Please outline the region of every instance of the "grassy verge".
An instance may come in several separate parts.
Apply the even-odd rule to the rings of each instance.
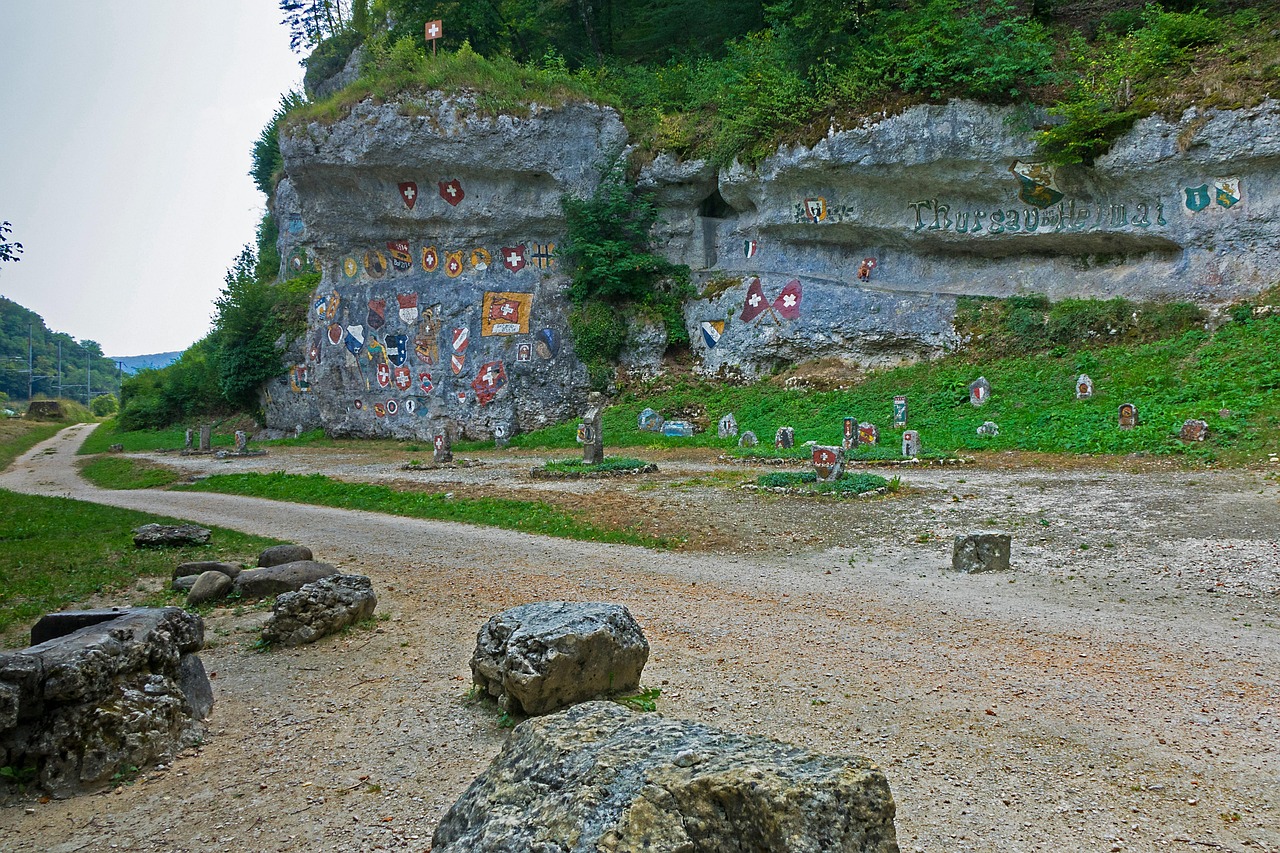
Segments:
[[[0,471],[7,469],[15,459],[37,444],[54,435],[68,424],[62,423],[38,423],[15,419],[0,420]]]
[[[113,456],[99,456],[90,460],[83,461],[80,467],[80,473],[88,481],[99,488],[123,490],[158,488],[170,485],[181,479],[178,473],[162,466],[135,459]]]
[[[168,577],[177,563],[194,560],[246,560],[277,541],[214,527],[210,545],[163,550],[135,549],[131,530],[148,522],[175,523],[173,519],[67,499],[24,495],[0,490],[0,633],[16,643],[26,640],[12,633],[45,613],[83,600],[97,593],[119,592],[119,604],[146,603],[144,594],[127,588],[142,576]]]
[[[94,432],[89,435],[79,450],[79,455],[88,455],[107,452],[112,445],[121,444],[126,452],[140,452],[160,450],[178,450],[184,448],[185,436],[185,429],[176,427],[162,430],[143,430],[128,432],[120,431],[117,420],[113,418],[103,422]],[[234,445],[234,435],[214,433],[210,439],[213,446],[229,447]]]
[[[605,529],[583,520],[579,515],[542,502],[489,498],[453,498],[441,493],[396,490],[386,486],[343,482],[321,475],[295,475],[274,473],[212,476],[195,484],[178,487],[185,490],[227,493],[300,503],[370,511],[409,517],[453,521],[508,529],[563,538],[664,548],[674,544],[666,540],[646,535],[631,529]]]

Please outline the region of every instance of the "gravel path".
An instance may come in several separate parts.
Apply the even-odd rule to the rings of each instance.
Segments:
[[[99,491],[75,477],[72,456],[86,427],[73,427],[24,456],[0,480],[0,487],[154,511],[309,544],[320,558],[373,578],[386,622],[296,651],[259,654],[246,649],[264,613],[223,611],[210,618],[206,659],[217,697],[210,740],[165,768],[107,794],[0,809],[0,849],[45,851],[426,850],[437,818],[487,763],[506,735],[489,709],[466,701],[469,657],[480,622],[502,609],[539,598],[623,602],[643,626],[653,649],[643,682],[662,688],[661,712],[791,741],[824,752],[865,754],[885,767],[897,802],[899,841],[903,851],[1280,851],[1280,497],[1275,481],[1259,472],[1074,465],[1065,470],[999,463],[903,472],[909,489],[886,501],[807,501],[743,493],[725,484],[753,473],[699,459],[660,460],[662,477],[549,486],[527,480],[528,457],[487,454],[484,467],[404,473],[385,456],[299,448],[232,464],[201,457],[163,460],[193,470],[316,470],[353,479],[409,481],[422,488],[483,490],[615,506],[692,532],[687,554],[557,540],[506,531],[209,494]],[[1013,572],[959,577],[947,571],[951,534],[985,526],[1014,533]]]

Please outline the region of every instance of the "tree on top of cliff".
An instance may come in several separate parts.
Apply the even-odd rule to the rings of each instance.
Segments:
[[[309,49],[324,40],[353,27],[358,29],[368,21],[367,0],[287,0],[280,0],[279,7],[285,16],[281,23],[288,26],[290,34],[290,48],[295,51]]]

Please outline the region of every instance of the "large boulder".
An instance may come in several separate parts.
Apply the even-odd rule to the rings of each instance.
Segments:
[[[135,547],[176,547],[208,544],[212,531],[191,524],[167,525],[152,523],[133,529]]]
[[[612,692],[633,690],[639,685],[641,672],[649,655],[649,646],[638,624],[624,606],[602,603],[580,602],[544,602],[518,606],[493,617],[479,630],[471,664],[474,685],[496,699],[505,710],[532,715],[545,714]]]
[[[668,853],[841,853],[896,853],[895,806],[885,774],[867,758],[825,756],[763,737],[732,734],[700,723],[666,719],[656,714],[634,714],[611,702],[591,702],[520,724],[487,769],[446,813],[431,839],[434,853],[495,853],[509,851],[592,851]]]
[[[299,591],[282,593],[275,599],[272,616],[262,629],[263,640],[272,645],[295,646],[310,643],[372,616],[378,601],[369,577],[339,574],[306,584]]]
[[[323,578],[338,574],[338,569],[330,564],[308,560],[300,560],[273,566],[245,570],[234,580],[234,588],[245,598],[261,598],[299,590],[305,585]]]
[[[175,607],[156,609],[134,609],[23,650],[0,654],[0,766],[35,770],[34,785],[50,795],[65,796],[108,783],[114,775],[165,760],[181,748],[204,737],[203,721],[212,707],[212,692],[197,654],[203,643],[203,623],[199,616]]]
[[[266,548],[260,553],[257,564],[260,567],[269,567],[293,562],[313,559],[313,553],[308,547],[294,544],[283,544]]]

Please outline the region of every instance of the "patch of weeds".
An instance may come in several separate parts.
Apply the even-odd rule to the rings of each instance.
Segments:
[[[616,697],[614,701],[634,711],[647,712],[655,712],[657,708],[657,700],[661,694],[661,688],[643,688],[635,694]]]
[[[16,788],[19,792],[25,792],[27,786],[36,779],[38,772],[38,767],[33,764],[21,768],[9,765],[0,767],[0,780],[9,785]]]
[[[266,653],[272,651],[272,643],[265,638],[260,636],[254,641],[248,644],[247,649],[260,653]]]
[[[497,719],[497,725],[501,728],[507,729],[514,728],[519,721],[507,711],[503,710]]]
[[[111,776],[110,783],[113,787],[119,787],[125,785],[131,785],[137,779],[139,772],[139,768],[134,765],[126,765]]]
[[[887,490],[890,482],[881,476],[863,472],[853,473],[847,472],[833,482],[818,482],[816,473],[812,471],[799,472],[774,472],[762,475],[755,480],[757,485],[768,488],[794,488],[820,493],[861,494],[883,488]]]

